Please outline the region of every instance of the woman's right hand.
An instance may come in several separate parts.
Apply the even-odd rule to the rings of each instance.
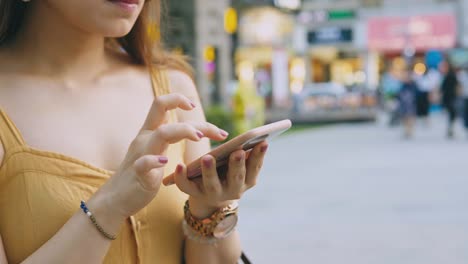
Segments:
[[[164,171],[165,164],[169,161],[164,154],[170,144],[176,143],[182,140],[186,139],[194,141],[199,141],[205,137],[215,140],[224,140],[228,133],[209,123],[167,123],[169,113],[167,112],[178,108],[188,111],[194,109],[195,105],[186,97],[180,94],[172,94],[160,96],[155,99],[144,124],[138,135],[133,141],[130,146],[126,156],[120,167],[112,177],[98,191],[95,196],[99,196],[109,210],[113,210],[112,214],[116,214],[119,218],[124,219],[134,214],[147,205],[156,195],[160,187]]]

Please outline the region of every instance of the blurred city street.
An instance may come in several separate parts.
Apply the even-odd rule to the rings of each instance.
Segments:
[[[341,124],[287,134],[272,142],[258,186],[246,194],[241,204],[240,227],[244,249],[255,263],[376,264],[409,264],[422,263],[426,264],[445,263],[455,264],[468,263],[468,212],[465,207],[468,203],[467,150],[468,140],[461,127],[457,127],[458,136],[452,140],[445,139],[445,120],[440,116],[435,116],[428,127],[418,123],[414,139],[406,140],[402,138],[401,128],[389,128],[381,118],[377,123]]]
[[[444,107],[454,119],[457,114],[465,120],[464,127],[468,128],[468,0],[219,0],[213,9],[198,8],[196,30],[197,52],[192,52],[196,59],[197,82],[208,120],[236,135],[263,124],[287,118],[296,123],[312,124],[334,122],[344,123],[294,131],[282,136],[272,143],[258,186],[241,200],[240,226],[244,250],[254,263],[371,264],[455,264],[468,263],[468,180],[467,151],[468,139],[461,122],[456,124],[455,131],[448,129],[446,117],[438,112]],[[437,112],[428,123],[414,122],[432,112]],[[208,0],[199,0],[195,6],[208,6]],[[345,123],[351,121],[374,121],[365,123]],[[405,139],[403,129],[408,137],[414,134],[412,139]],[[388,127],[395,122],[403,126]],[[218,10],[218,16],[212,16],[213,10]],[[389,113],[389,119],[379,112]],[[453,132],[456,138],[447,139]]]

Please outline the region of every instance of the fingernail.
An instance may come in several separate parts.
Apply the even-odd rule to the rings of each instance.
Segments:
[[[176,173],[182,173],[183,169],[183,166],[179,164],[178,164],[176,168]]]
[[[268,147],[268,145],[265,145],[261,147],[260,151],[261,153],[265,153],[267,151]]]
[[[160,163],[164,164],[168,163],[168,158],[166,157],[159,157],[158,159]]]
[[[197,107],[196,106],[193,102],[190,102],[190,104],[192,107],[193,108]]]
[[[197,131],[196,133],[199,138],[201,139],[205,136],[204,135],[201,131]]]
[[[204,157],[202,160],[203,163],[206,168],[211,168],[211,167],[213,163],[211,157]]]
[[[238,154],[235,158],[235,160],[239,162],[243,160],[244,158],[244,153],[240,153],[242,154]]]
[[[229,133],[221,129],[220,130],[220,135],[224,137],[226,137],[230,134]]]

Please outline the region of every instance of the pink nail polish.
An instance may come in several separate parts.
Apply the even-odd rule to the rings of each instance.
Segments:
[[[244,154],[238,154],[235,158],[235,160],[239,162],[243,160],[244,158]]]
[[[168,158],[166,157],[159,157],[158,159],[160,163],[164,164],[168,163]]]
[[[203,165],[207,168],[209,169],[209,167],[210,169],[213,163],[212,159],[210,157],[206,157],[202,159]]]
[[[196,106],[193,102],[190,102],[190,104],[192,107],[193,108],[197,107]]]
[[[229,133],[221,129],[220,130],[220,135],[224,137],[226,137],[230,134]]]
[[[196,133],[199,138],[201,139],[205,136],[204,135],[201,131],[197,131]]]
[[[268,147],[268,145],[264,145],[266,146],[262,146],[260,150],[261,153],[265,153],[267,151]]]
[[[181,174],[183,170],[183,166],[179,164],[178,164],[176,168],[176,173],[180,174],[180,172]]]

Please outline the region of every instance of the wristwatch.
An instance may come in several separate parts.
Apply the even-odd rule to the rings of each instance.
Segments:
[[[220,239],[227,237],[235,228],[237,224],[238,218],[237,214],[238,208],[238,204],[239,203],[235,202],[225,207],[220,209],[213,213],[210,217],[203,219],[198,219],[193,216],[190,212],[189,203],[187,199],[184,208],[184,214],[187,225],[201,236],[207,238],[212,237]]]

